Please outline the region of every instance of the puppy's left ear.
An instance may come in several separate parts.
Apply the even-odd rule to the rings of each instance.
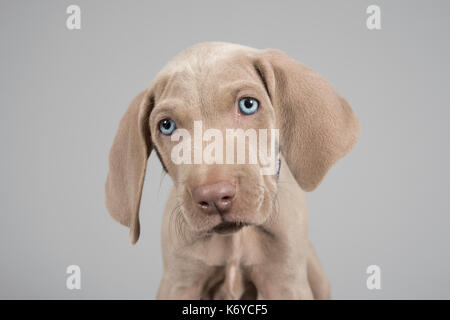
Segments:
[[[139,214],[139,208],[146,170],[147,160],[152,149],[148,119],[154,104],[150,90],[146,90],[137,95],[130,104],[125,114],[121,120],[112,146],[110,151],[109,162],[109,170],[105,187],[105,195],[106,207],[113,218],[122,224],[130,228],[130,235],[131,243],[134,244],[138,241],[140,231]]]
[[[280,132],[280,149],[286,160],[289,167],[300,186],[306,191],[312,191],[318,186],[333,164],[351,150],[358,139],[360,131],[360,124],[348,103],[333,90],[329,83],[315,72],[292,59],[282,52],[268,49],[270,50],[262,50],[254,64],[265,84],[277,116],[277,121]]]

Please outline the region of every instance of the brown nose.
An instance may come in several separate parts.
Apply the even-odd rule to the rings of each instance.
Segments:
[[[204,212],[209,213],[217,213],[221,214],[229,210],[232,204],[232,201],[235,195],[236,191],[235,185],[227,181],[224,181],[213,184],[210,184],[197,187],[193,192],[193,199]]]

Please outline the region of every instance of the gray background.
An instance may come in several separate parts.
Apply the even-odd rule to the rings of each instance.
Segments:
[[[150,82],[163,65],[184,48],[203,41],[227,41],[259,48],[278,48],[322,74],[351,104],[362,124],[361,138],[355,149],[335,166],[319,188],[308,195],[310,235],[332,284],[333,298],[450,298],[449,167],[449,55],[450,5],[448,1],[190,1],[2,1],[0,9],[0,214],[0,298],[154,298],[162,271],[160,240],[160,225],[163,207],[171,184],[170,177],[164,177],[156,155],[151,156],[141,209],[142,235],[136,247],[129,246],[128,231],[110,218],[104,207],[103,188],[107,170],[107,156],[119,121],[131,99]],[[66,266],[76,264],[82,268],[82,289],[70,291],[65,288]],[[366,9],[371,3],[381,6],[382,31],[369,31],[366,27]],[[82,30],[66,30],[66,7],[77,3],[82,9]],[[366,266],[378,264],[382,271],[382,290],[371,291],[366,288]]]

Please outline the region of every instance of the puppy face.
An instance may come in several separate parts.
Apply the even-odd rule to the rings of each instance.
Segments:
[[[248,224],[261,225],[273,214],[277,187],[275,170],[270,174],[261,171],[267,164],[260,152],[265,143],[266,156],[271,153],[272,145],[278,145],[278,136],[271,134],[271,129],[279,130],[280,153],[301,188],[308,192],[315,189],[335,162],[348,153],[359,137],[359,122],[347,102],[335,92],[328,82],[316,73],[277,50],[259,50],[228,43],[201,43],[184,51],[167,65],[157,76],[150,87],[134,98],[121,121],[110,152],[108,177],[106,183],[106,205],[110,213],[116,220],[130,228],[131,242],[135,243],[139,236],[139,208],[147,161],[152,150],[156,149],[164,167],[174,181],[179,212],[188,227],[195,232],[231,233]],[[238,145],[229,151],[228,129],[249,133],[243,151]],[[207,155],[216,154],[222,151],[222,155],[211,160]],[[244,152],[244,161],[239,160],[239,150]],[[179,143],[187,141],[186,148],[179,148]],[[256,160],[250,156],[252,151],[257,150]],[[175,160],[177,155],[188,162]],[[260,130],[266,130],[265,140]],[[197,134],[200,125],[202,133]]]
[[[276,115],[262,77],[257,68],[248,61],[252,58],[246,52],[238,51],[225,53],[220,52],[206,52],[176,61],[168,66],[155,85],[153,109],[149,118],[149,125],[153,144],[168,173],[173,178],[178,202],[176,206],[191,229],[198,232],[209,232],[228,233],[236,231],[246,225],[261,225],[273,211],[277,189],[276,176],[272,174],[262,174],[264,168],[261,161],[250,163],[249,149],[257,150],[260,145],[265,143],[266,150],[270,151],[272,139],[277,139],[269,134],[276,128]],[[173,157],[174,149],[186,136],[190,137],[191,152],[188,163],[175,163]],[[211,164],[206,158],[209,149],[217,140],[221,140],[213,155],[220,150],[223,156],[217,156]],[[238,148],[243,146],[237,145],[240,138],[245,139],[245,162],[240,164],[237,158]],[[199,125],[203,133],[212,132],[216,134],[214,138],[205,136],[199,138]],[[230,139],[229,131],[240,132],[242,136]],[[253,140],[248,136],[242,135],[243,131],[254,133]],[[202,160],[195,159],[195,152],[200,152]],[[184,130],[183,138],[178,139],[180,130]],[[265,130],[267,134],[265,139],[259,134]],[[230,149],[233,161],[226,161],[230,156]],[[234,143],[234,149],[226,148]],[[246,109],[246,104],[252,108]]]

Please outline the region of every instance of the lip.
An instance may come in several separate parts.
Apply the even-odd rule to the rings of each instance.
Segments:
[[[212,230],[213,232],[224,235],[234,233],[240,230],[245,226],[248,224],[241,222],[231,222],[225,221],[215,226]]]

